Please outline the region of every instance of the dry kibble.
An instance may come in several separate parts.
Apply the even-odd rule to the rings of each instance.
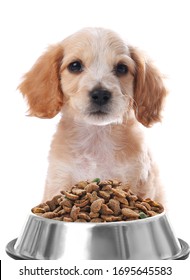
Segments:
[[[112,186],[110,185],[106,185],[102,187],[102,191],[112,191]]]
[[[91,208],[91,212],[92,212],[96,213],[100,211],[101,207],[104,202],[104,201],[105,200],[100,198],[96,200],[92,203]]]
[[[77,200],[75,203],[76,206],[79,207],[85,207],[89,202],[89,200],[88,199],[84,199],[82,200]]]
[[[109,203],[108,204],[108,205],[113,211],[116,216],[120,214],[121,210],[120,206],[120,202],[118,200],[114,199],[110,199]]]
[[[55,210],[57,205],[55,203],[53,200],[50,200],[45,203],[49,206],[49,207],[51,211]]]
[[[63,221],[68,222],[73,222],[72,218],[66,217],[65,218],[64,216]]]
[[[95,218],[99,217],[100,213],[99,212],[95,213],[94,212],[90,212],[89,214],[90,218]]]
[[[114,196],[114,199],[118,200],[120,203],[125,205],[126,206],[130,205],[129,204],[128,200],[127,199],[122,197]]]
[[[71,200],[75,200],[79,199],[79,196],[71,193],[72,192],[64,191],[63,190],[63,195],[64,193],[65,197]]]
[[[42,217],[52,219],[59,216],[57,215],[59,214],[52,212],[47,212],[43,214]]]
[[[77,220],[79,212],[80,212],[80,208],[75,206],[76,205],[74,205],[71,210],[70,214],[70,218],[71,217],[73,221]]]
[[[100,197],[101,197],[107,201],[109,200],[111,194],[110,190],[109,192],[107,191],[99,191],[98,193]]]
[[[90,201],[90,203],[92,203],[99,198],[96,191],[93,191],[92,194],[90,193],[87,194]]]
[[[64,209],[62,209],[58,212],[59,216],[61,216],[67,213]]]
[[[63,198],[59,203],[60,206],[64,207],[64,206],[72,208],[73,204],[73,201],[72,201],[67,198]]]
[[[79,219],[75,220],[75,222],[87,222],[87,220],[83,219]]]
[[[139,214],[134,211],[131,209],[127,208],[123,208],[121,211],[123,215],[127,218],[134,218],[135,219],[139,217]]]
[[[72,193],[78,196],[80,196],[86,194],[86,191],[84,189],[80,189],[80,188],[75,187],[73,188],[72,189]]]
[[[114,217],[115,216],[109,215],[101,215],[101,217],[103,220],[104,221],[108,222],[112,222]]]
[[[100,223],[104,221],[100,218],[93,218],[93,220],[92,218],[90,222],[96,223]]]
[[[102,204],[101,209],[101,214],[106,215],[110,215],[114,214],[113,210],[109,208],[106,204]]]
[[[140,203],[135,203],[135,207],[136,207],[146,213],[148,212],[146,211],[148,211],[146,207]]]
[[[148,214],[151,216],[154,216],[158,214],[158,213],[155,212],[151,210],[147,212],[149,213]]]
[[[84,223],[88,222],[95,223],[101,223],[125,221],[126,222],[132,220],[142,219],[154,216],[164,211],[164,207],[158,202],[154,201],[149,198],[144,199],[133,193],[128,183],[123,183],[117,179],[113,179],[101,181],[98,177],[91,181],[81,181],[70,188],[70,191],[61,191],[61,194],[55,196],[51,199],[32,208],[33,213],[44,218],[54,219],[59,221],[68,222],[75,222]]]
[[[45,208],[35,207],[31,210],[37,214],[38,213],[44,213],[47,212],[43,209]]]
[[[126,198],[126,192],[121,189],[118,188],[116,189],[113,188],[112,190],[115,195],[119,197]]]
[[[151,211],[151,207],[150,204],[149,204],[146,202],[142,201],[141,204],[142,205],[146,207],[146,209]]]
[[[90,219],[89,215],[83,212],[82,212],[78,214],[78,218],[83,219],[89,222],[90,220]]]
[[[84,189],[88,183],[87,181],[81,181],[77,183],[76,186],[81,189]]]
[[[85,189],[86,192],[90,193],[94,191],[97,191],[99,188],[97,184],[98,183],[93,182],[95,183],[91,183],[86,186]]]
[[[66,213],[70,213],[72,208],[65,206],[63,206],[63,210],[64,209]]]
[[[63,208],[60,206],[59,206],[52,212],[57,213]]]

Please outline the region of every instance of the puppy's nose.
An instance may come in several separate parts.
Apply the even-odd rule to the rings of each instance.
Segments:
[[[100,89],[95,89],[90,92],[90,96],[93,103],[99,105],[104,105],[108,102],[111,97],[111,92],[110,92],[107,90],[99,88]]]

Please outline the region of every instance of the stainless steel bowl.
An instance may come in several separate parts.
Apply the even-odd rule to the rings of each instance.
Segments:
[[[151,259],[184,259],[188,257],[190,249],[188,244],[182,240],[176,238],[172,230],[165,213],[160,214],[156,216],[140,220],[123,222],[101,223],[70,223],[43,218],[31,213],[28,218],[23,230],[19,238],[12,241],[7,245],[6,250],[11,257],[18,259],[59,260],[57,259],[72,260],[109,260],[120,260]]]

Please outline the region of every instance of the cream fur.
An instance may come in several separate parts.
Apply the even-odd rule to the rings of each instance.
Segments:
[[[141,124],[148,127],[160,120],[160,114],[166,91],[159,71],[136,48],[126,45],[118,35],[109,30],[98,28],[88,28],[77,32],[56,45],[51,47],[41,56],[33,67],[25,76],[23,81],[19,87],[21,91],[28,100],[30,114],[39,117],[52,117],[61,111],[61,119],[51,145],[49,157],[49,165],[44,194],[45,201],[63,189],[67,189],[78,181],[98,177],[102,179],[117,178],[129,182],[135,193],[144,197],[149,197],[162,201],[162,189],[157,168],[144,139]],[[112,95],[107,104],[98,106],[94,104],[90,94],[96,88],[108,91]],[[81,71],[74,73],[69,70],[69,65],[78,60],[82,66]],[[118,64],[126,65],[128,72],[120,75],[115,70]]]

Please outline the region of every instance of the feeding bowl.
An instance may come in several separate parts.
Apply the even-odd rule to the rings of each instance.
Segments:
[[[23,230],[18,239],[13,240],[7,244],[6,251],[8,255],[15,259],[55,260],[118,260],[157,259],[161,260],[170,259],[185,259],[189,256],[190,246],[184,241],[175,237],[167,218],[165,212],[154,216],[140,220],[102,223],[76,223],[59,221],[45,218],[36,215],[32,213],[29,215]]]

